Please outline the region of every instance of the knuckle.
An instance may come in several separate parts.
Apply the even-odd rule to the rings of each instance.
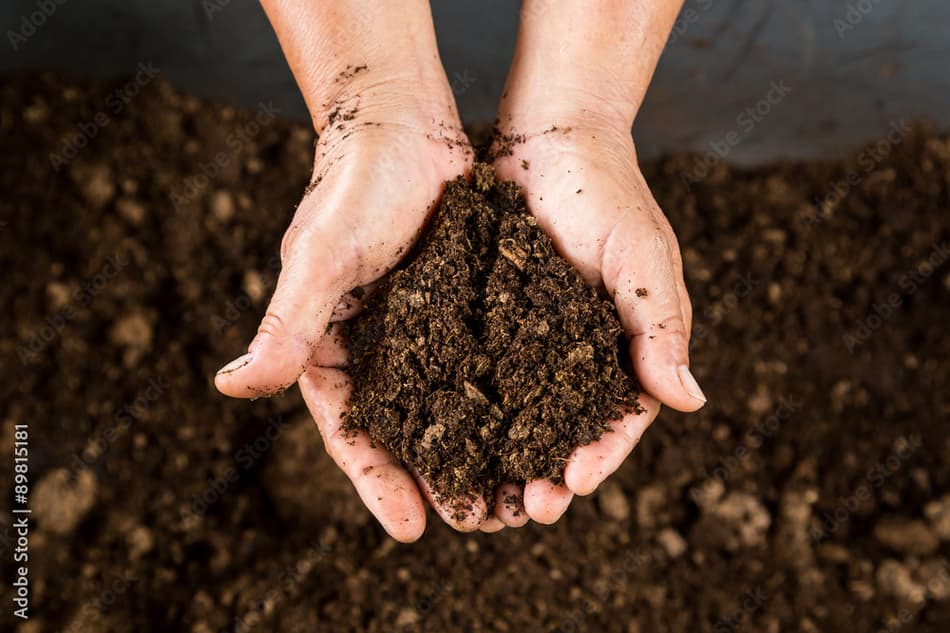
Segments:
[[[686,332],[685,325],[681,316],[677,315],[672,315],[656,323],[656,328],[660,330],[663,335],[670,336],[685,336]]]
[[[352,479],[356,473],[352,473],[352,463],[346,459],[346,455],[347,439],[341,427],[334,429],[328,434],[321,429],[321,435],[324,439],[324,446],[327,453],[343,472]]]
[[[325,441],[324,444],[325,450],[328,456],[337,464],[340,469],[346,473],[346,463],[344,459],[342,461],[339,450],[333,442]]]
[[[663,213],[658,207],[654,207],[652,215],[653,233],[655,247],[658,252],[665,252],[674,262],[680,258],[680,252],[677,238],[671,224]]]
[[[296,224],[292,224],[283,235],[280,247],[280,257],[282,265],[286,263],[292,252],[294,246],[298,240],[300,231],[300,226]]]
[[[693,309],[688,295],[684,290],[680,297],[680,304],[683,314],[683,318],[687,335],[687,336],[691,333],[693,314]]]
[[[288,329],[285,320],[275,311],[268,309],[259,326],[258,330],[258,334],[266,334],[272,336],[278,337],[287,333]]]
[[[306,274],[312,281],[316,290],[327,291],[341,285],[355,286],[365,266],[365,254],[360,245],[360,241],[357,236],[360,227],[341,225],[302,226],[294,224],[285,234],[281,244],[281,261],[284,272],[293,267],[296,273]],[[342,240],[333,236],[343,236]]]
[[[624,449],[628,451],[634,447],[640,440],[642,433],[641,425],[634,421],[630,422],[624,421],[620,423],[620,432],[623,439]]]
[[[651,253],[654,257],[671,258],[671,249],[669,240],[665,233],[658,224],[656,229],[651,236],[650,245],[650,248]]]
[[[320,427],[320,435],[323,442],[324,448],[328,456],[342,469],[344,469],[344,465],[341,460],[339,448],[333,434],[327,434],[321,425],[317,425]]]
[[[656,321],[645,322],[628,335],[633,338],[647,337],[652,340],[655,339],[659,340],[661,336],[666,338],[684,336],[685,338],[686,331],[682,316],[676,315],[672,315]]]

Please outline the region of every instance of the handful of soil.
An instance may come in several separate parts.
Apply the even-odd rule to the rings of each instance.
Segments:
[[[573,448],[600,439],[610,420],[619,419],[625,411],[639,410],[637,382],[620,366],[618,341],[623,333],[613,305],[585,283],[577,271],[556,254],[552,243],[526,211],[519,187],[511,182],[496,184],[493,168],[477,163],[473,184],[461,179],[448,183],[439,209],[403,267],[390,274],[369,302],[363,315],[347,324],[354,392],[344,428],[365,430],[407,464],[415,466],[441,500],[457,500],[471,493],[483,494],[490,504],[498,484],[544,478],[560,482],[564,465]]]

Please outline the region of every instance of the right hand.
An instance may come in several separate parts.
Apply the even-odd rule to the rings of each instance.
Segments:
[[[425,526],[424,495],[433,501],[424,482],[418,482],[387,449],[373,443],[365,432],[348,436],[342,431],[342,417],[350,392],[349,378],[338,368],[346,363],[346,352],[338,337],[327,333],[330,323],[353,316],[357,310],[337,307],[349,290],[373,284],[389,272],[409,250],[441,198],[445,182],[470,172],[474,156],[461,127],[448,84],[435,86],[433,95],[417,84],[401,87],[363,80],[362,89],[344,91],[328,109],[327,122],[317,144],[313,180],[282,240],[281,251],[282,268],[274,295],[247,353],[220,369],[214,380],[219,392],[239,399],[275,395],[297,382],[319,428],[328,452],[352,481],[366,506],[395,539],[408,542],[420,538]],[[468,531],[479,527],[487,514],[484,500],[477,500],[469,517],[455,521],[450,510],[432,503],[441,516],[455,528]]]

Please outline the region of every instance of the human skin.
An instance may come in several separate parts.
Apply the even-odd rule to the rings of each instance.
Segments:
[[[263,1],[310,110],[320,140],[315,150],[314,187],[303,199],[281,245],[282,270],[275,293],[248,352],[220,370],[214,382],[222,393],[236,397],[264,397],[298,383],[330,454],[350,478],[367,507],[394,538],[403,542],[418,539],[426,524],[425,499],[455,529],[493,531],[534,520],[548,524],[561,516],[574,494],[588,494],[621,463],[659,410],[659,401],[684,411],[699,408],[704,400],[695,381],[684,380],[690,311],[675,237],[649,193],[637,166],[629,130],[678,7],[679,2],[603,2],[528,0],[524,3],[518,47],[500,112],[502,129],[526,134],[528,140],[494,162],[500,175],[524,186],[530,208],[558,248],[592,285],[603,285],[615,297],[641,383],[649,394],[640,398],[647,412],[611,423],[615,431],[596,443],[577,449],[566,466],[564,487],[544,481],[529,482],[523,492],[524,511],[515,516],[508,504],[472,498],[472,511],[461,521],[433,499],[424,482],[365,434],[344,437],[340,422],[349,394],[345,347],[329,323],[353,315],[337,305],[350,288],[371,286],[398,263],[438,201],[445,182],[471,170],[472,154],[464,141],[454,101],[438,56],[428,3],[421,1]],[[508,484],[497,494],[522,496],[522,487]],[[635,288],[648,288],[648,299],[636,297]],[[340,123],[339,112],[353,113],[353,119]],[[556,125],[558,134],[542,133]]]
[[[328,323],[353,314],[335,309],[349,289],[372,285],[396,265],[418,234],[442,194],[444,183],[470,171],[474,159],[460,124],[451,89],[439,59],[429,6],[425,0],[264,0],[263,5],[273,25],[309,109],[318,138],[311,188],[299,205],[281,244],[282,268],[274,294],[247,353],[221,369],[214,381],[223,394],[235,397],[261,397],[279,392],[297,383],[323,437],[326,449],[353,483],[365,504],[394,539],[412,542],[423,533],[426,521],[425,490],[389,451],[373,444],[365,433],[345,437],[339,424],[349,391],[349,380],[337,367],[345,363],[345,353],[336,336],[326,336]],[[472,514],[458,522],[443,507],[433,503],[440,515],[458,530],[479,528],[487,513],[485,500],[476,499]]]
[[[527,482],[522,500],[528,517],[542,523],[554,523],[567,508],[574,494],[588,495],[623,462],[659,411],[660,402],[681,411],[696,411],[706,399],[689,370],[688,344],[692,313],[676,238],[641,174],[631,133],[632,125],[681,4],[681,0],[600,0],[524,0],[516,53],[499,110],[498,124],[501,134],[525,139],[497,157],[494,164],[500,178],[517,182],[525,192],[528,209],[553,241],[559,253],[581,272],[588,284],[604,288],[613,297],[629,343],[633,365],[644,392],[640,400],[646,411],[611,423],[612,430],[599,441],[576,449],[565,466],[563,486],[544,481]],[[525,524],[524,513],[516,517],[506,504],[495,504],[497,518],[510,527]],[[504,494],[520,494],[520,487],[509,485]]]

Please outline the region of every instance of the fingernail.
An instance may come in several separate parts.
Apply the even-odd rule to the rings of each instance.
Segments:
[[[685,391],[692,397],[704,403],[708,400],[703,393],[697,381],[686,365],[680,365],[677,370],[682,385]]]
[[[249,364],[253,360],[254,356],[250,353],[247,353],[233,360],[218,370],[217,375],[232,373]]]

